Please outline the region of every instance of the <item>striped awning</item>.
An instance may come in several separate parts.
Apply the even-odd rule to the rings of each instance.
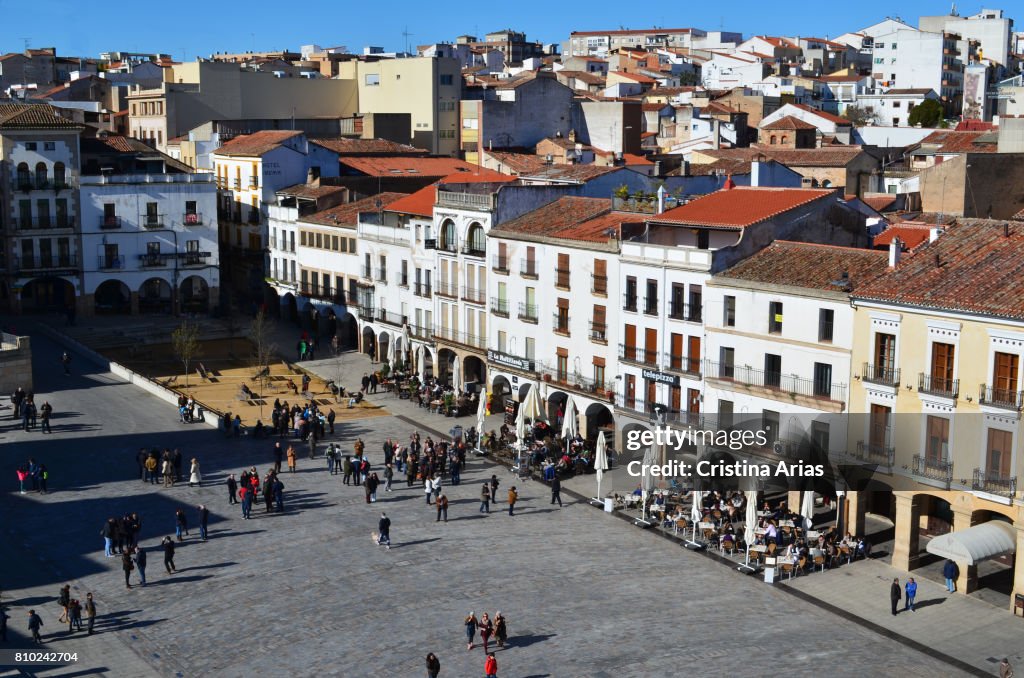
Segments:
[[[973,565],[981,561],[1007,554],[1016,553],[1016,530],[1013,525],[1005,521],[993,520],[967,529],[938,536],[932,539],[927,545],[927,552],[962,563]]]

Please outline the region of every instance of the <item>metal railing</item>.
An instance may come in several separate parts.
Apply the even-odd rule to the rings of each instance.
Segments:
[[[986,471],[980,468],[975,468],[973,474],[972,489],[978,491],[982,491],[995,494],[1013,497],[1016,492],[1017,478]]]
[[[169,257],[165,254],[139,254],[140,266],[149,268],[150,267],[161,267],[167,265]]]
[[[1020,411],[1024,405],[1024,391],[1020,391],[996,388],[982,384],[979,389],[979,404],[1006,409]]]
[[[569,269],[564,269],[555,267],[555,287],[561,289],[566,290],[570,290],[570,279],[571,275]]]
[[[364,306],[360,305],[358,308],[357,314],[359,318],[366,321],[370,321],[374,320],[375,315],[374,306]]]
[[[460,296],[462,300],[480,304],[484,304],[486,301],[486,290],[463,286],[461,292]]]
[[[505,299],[492,297],[490,302],[492,314],[493,313],[500,316],[508,317],[509,313],[509,304],[508,299]]]
[[[382,267],[375,269],[376,277],[377,282],[387,282],[387,269]]]
[[[408,317],[397,313],[389,312],[382,308],[378,310],[376,318],[378,322],[394,325],[400,327],[408,322]]]
[[[183,261],[183,266],[196,266],[205,265],[206,261],[211,257],[211,253],[190,252],[186,252],[182,255]]]
[[[410,336],[425,340],[431,338],[433,332],[431,327],[412,324],[408,325]]]
[[[116,216],[104,216],[100,218],[98,227],[102,230],[119,229],[121,228],[121,218]]]
[[[747,366],[739,366],[705,360],[705,374],[712,378],[723,379],[747,385],[794,395],[825,399],[840,402],[845,401],[847,384],[820,382],[816,380],[803,378],[796,375],[758,369]]]
[[[492,255],[492,269],[497,272],[504,273],[509,273],[509,262],[507,256],[503,257],[499,255]]]
[[[400,287],[407,288],[409,287],[409,278],[408,273],[403,273],[400,271],[395,274],[395,280],[396,284]]]
[[[691,322],[702,322],[702,304],[693,304],[671,301],[669,307],[669,319]]]
[[[889,445],[862,441],[858,441],[856,447],[855,458],[863,462],[877,464],[888,467],[890,470],[895,463],[895,449]]]
[[[17,230],[32,230],[63,229],[74,228],[75,220],[72,216],[41,216],[27,219],[18,218],[14,220],[14,225]]]
[[[536,323],[538,322],[538,307],[534,304],[528,304],[524,302],[520,302],[518,308],[518,318],[527,322]]]
[[[41,256],[33,256],[29,257],[23,256],[15,259],[15,268],[20,271],[39,270],[60,269],[77,268],[78,264],[78,260],[77,255],[71,254],[45,257]]]
[[[360,269],[360,277],[367,279],[372,279],[372,272],[371,267],[364,265]]]
[[[482,243],[474,243],[470,242],[463,245],[461,249],[461,253],[468,256],[483,257],[486,255],[486,246]]]
[[[645,296],[643,306],[645,315],[658,315],[659,311],[658,306],[658,297],[649,297]]]
[[[119,269],[125,269],[126,259],[124,255],[111,256],[99,255],[97,267],[102,270]]]
[[[533,259],[524,259],[521,260],[520,272],[521,276],[531,278],[537,278],[538,276],[537,262]]]
[[[918,390],[921,392],[942,396],[954,399],[958,398],[959,392],[959,380],[936,376],[924,373],[919,374]]]
[[[428,284],[418,282],[414,284],[414,295],[426,298],[430,298],[432,295],[432,286]]]
[[[657,364],[657,351],[649,351],[641,347],[619,343],[619,360],[652,366]]]
[[[623,294],[623,309],[627,311],[633,312],[637,312],[637,301],[638,297],[635,293],[631,294],[627,292]]]
[[[570,320],[567,312],[563,313],[557,311],[553,313],[553,332],[568,336],[569,334],[569,324]]]
[[[608,279],[607,275],[601,275],[591,274],[591,283],[592,281],[591,290],[592,294],[601,295],[607,295],[608,289]]]
[[[561,371],[546,365],[537,364],[536,370],[543,380],[581,393],[602,395],[614,392],[615,382],[600,382],[577,373],[571,373],[566,370]]]
[[[930,479],[944,482],[948,489],[952,481],[953,475],[953,461],[947,461],[930,459],[924,455],[914,455],[912,459],[912,473],[918,476]]]
[[[486,337],[482,337],[444,327],[435,327],[433,331],[434,338],[448,341],[480,349],[486,348]]]
[[[145,228],[164,228],[164,214],[145,214],[140,217],[140,221]]]
[[[182,223],[187,226],[200,226],[204,224],[203,217],[201,213],[184,213],[182,216]]]
[[[675,355],[670,352],[663,353],[663,363],[668,370],[696,376],[699,378],[701,374],[701,363],[703,361],[699,358],[690,358],[680,355]]]
[[[442,281],[436,286],[436,294],[447,297],[454,298],[458,298],[458,287],[455,283],[451,283]]]
[[[864,362],[861,374],[862,380],[869,383],[879,384],[894,387],[899,386],[900,382],[900,368],[895,368],[885,365],[875,365]]]
[[[590,321],[589,326],[589,336],[592,341],[603,342],[607,343],[608,327],[607,323],[597,323],[593,321]]]

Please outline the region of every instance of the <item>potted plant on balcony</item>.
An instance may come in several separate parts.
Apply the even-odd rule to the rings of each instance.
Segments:
[[[444,397],[443,404],[445,412],[445,416],[449,417],[454,416],[454,410],[455,398],[453,393],[447,393]]]

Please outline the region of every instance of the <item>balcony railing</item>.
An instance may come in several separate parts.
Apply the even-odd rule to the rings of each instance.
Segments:
[[[877,464],[891,469],[895,461],[895,449],[887,444],[858,441],[856,447],[855,458],[863,462],[868,463]]]
[[[509,303],[507,299],[498,298],[492,297],[490,304],[492,313],[499,316],[508,317],[509,313]]]
[[[553,331],[556,333],[568,336],[569,334],[569,317],[568,313],[561,313],[557,311],[553,313]]]
[[[972,490],[981,491],[1011,497],[1016,494],[1017,477],[1003,476],[997,473],[985,471],[979,468],[975,468],[973,473]]]
[[[591,277],[592,281],[591,290],[592,294],[606,296],[608,291],[608,279],[607,275],[600,275],[592,274]]]
[[[484,257],[486,254],[486,249],[484,243],[477,242],[477,243],[470,242],[463,245],[461,249],[461,253],[468,256],[479,257]]]
[[[538,309],[537,305],[520,302],[518,308],[518,318],[527,322],[536,323],[538,322]]]
[[[464,286],[462,287],[460,296],[462,300],[472,302],[472,303],[483,304],[486,302],[486,290],[478,289]]]
[[[912,459],[912,473],[921,477],[940,481],[946,483],[947,490],[952,482],[953,474],[953,462],[930,459],[923,455],[914,455]]]
[[[675,320],[700,323],[702,320],[702,304],[690,304],[683,302],[679,302],[671,301],[669,307],[669,318]]]
[[[432,295],[432,286],[428,284],[418,282],[414,284],[414,295],[419,297],[430,298]]]
[[[699,378],[701,374],[701,358],[689,358],[679,355],[675,355],[667,351],[663,355],[663,363],[667,370],[673,371],[695,376]]]
[[[360,277],[367,279],[372,279],[372,272],[371,267],[365,265],[360,268]]]
[[[846,384],[817,381],[779,372],[766,371],[754,368],[710,361],[705,361],[705,373],[708,377],[732,381],[736,383],[777,391],[782,393],[841,402],[846,400]]]
[[[102,216],[100,219],[98,228],[102,230],[119,229],[121,228],[121,218],[116,216]]]
[[[164,227],[164,214],[147,214],[140,217],[142,225],[146,228],[159,229]]]
[[[425,340],[430,339],[433,333],[431,327],[418,325],[408,325],[410,336]]]
[[[168,255],[164,254],[139,254],[140,266],[149,268],[154,267],[162,267],[168,265]]]
[[[627,292],[623,296],[623,309],[627,311],[633,312],[637,312],[637,297],[635,293],[631,294]]]
[[[900,368],[894,368],[889,366],[864,363],[861,374],[862,380],[866,382],[894,387],[900,386]]]
[[[207,261],[211,256],[211,253],[207,252],[186,252],[181,255],[182,263],[183,266],[198,266],[205,265]],[[257,250],[257,254],[261,253]]]
[[[922,392],[954,399],[957,399],[959,394],[959,380],[935,376],[929,374],[919,373],[918,391]]]
[[[302,282],[299,287],[300,293],[308,298],[313,298],[332,302],[340,305],[353,306],[357,305],[353,299],[350,299],[346,292],[332,287],[318,284],[316,285],[306,282]]]
[[[538,364],[536,368],[537,373],[541,375],[544,381],[582,393],[588,394],[605,395],[614,392],[615,382],[600,382],[577,373],[571,373],[566,370],[560,371],[556,368]]]
[[[619,343],[619,360],[652,366],[657,364],[657,351],[647,351],[645,348]]]
[[[74,228],[75,222],[74,217],[66,216],[43,216],[26,219],[16,219],[14,223],[17,230],[35,230],[58,229],[65,229]]]
[[[522,277],[537,279],[538,277],[537,261],[533,259],[521,259],[520,273]]]
[[[495,272],[504,273],[509,273],[509,262],[507,256],[503,257],[499,255],[492,255],[492,267]]]
[[[378,310],[376,318],[378,322],[384,323],[401,327],[408,322],[408,317],[397,313],[389,312],[382,308]]]
[[[452,298],[458,298],[458,286],[454,283],[442,282],[437,285],[436,292],[439,296],[442,296]]]
[[[102,270],[125,269],[126,259],[124,255],[110,256],[100,255],[98,258],[98,262],[97,267]]]
[[[409,287],[409,278],[407,273],[398,272],[395,276],[395,280],[396,284],[400,287],[407,288]]]
[[[434,338],[448,341],[480,349],[486,348],[486,337],[483,337],[443,327],[435,327],[433,331]]]
[[[387,268],[377,268],[375,271],[377,281],[387,283]]]
[[[42,256],[28,257],[23,256],[15,259],[15,270],[22,271],[51,270],[56,269],[77,269],[78,265],[78,260],[77,255],[71,254],[52,256],[46,257]]]
[[[358,308],[357,314],[359,318],[366,321],[370,321],[374,320],[375,314],[375,310],[373,306],[364,306],[360,305]]]
[[[200,226],[204,224],[203,217],[201,213],[186,213],[182,215],[182,223],[187,226]]]
[[[589,324],[589,336],[592,341],[598,342],[607,343],[608,326],[607,323],[598,323],[591,321]]]
[[[1024,405],[1024,391],[1017,391],[1013,390],[996,388],[982,384],[979,390],[979,404],[1011,410],[1020,411]]]
[[[655,402],[646,401],[639,397],[627,398],[623,393],[616,393],[614,400],[615,407],[620,409],[627,410],[646,417],[654,417],[655,414],[654,409]]]
[[[556,288],[564,290],[570,290],[570,269],[555,268],[555,284]]]
[[[643,306],[645,314],[650,315],[658,315],[659,311],[658,306],[658,297],[645,297]]]

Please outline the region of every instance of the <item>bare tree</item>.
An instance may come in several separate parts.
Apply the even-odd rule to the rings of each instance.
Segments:
[[[843,114],[855,127],[862,127],[877,124],[879,119],[877,114],[872,107],[848,106]]]
[[[262,394],[266,389],[270,374],[270,362],[277,349],[270,336],[271,327],[263,309],[260,309],[251,323],[248,337],[253,347],[254,371],[255,369],[254,379],[257,379],[260,386],[261,415],[262,417]]]
[[[187,389],[191,362],[200,355],[201,349],[199,338],[200,329],[197,323],[186,318],[181,325],[172,332],[172,344],[175,355],[183,363],[185,378],[185,385]]]

